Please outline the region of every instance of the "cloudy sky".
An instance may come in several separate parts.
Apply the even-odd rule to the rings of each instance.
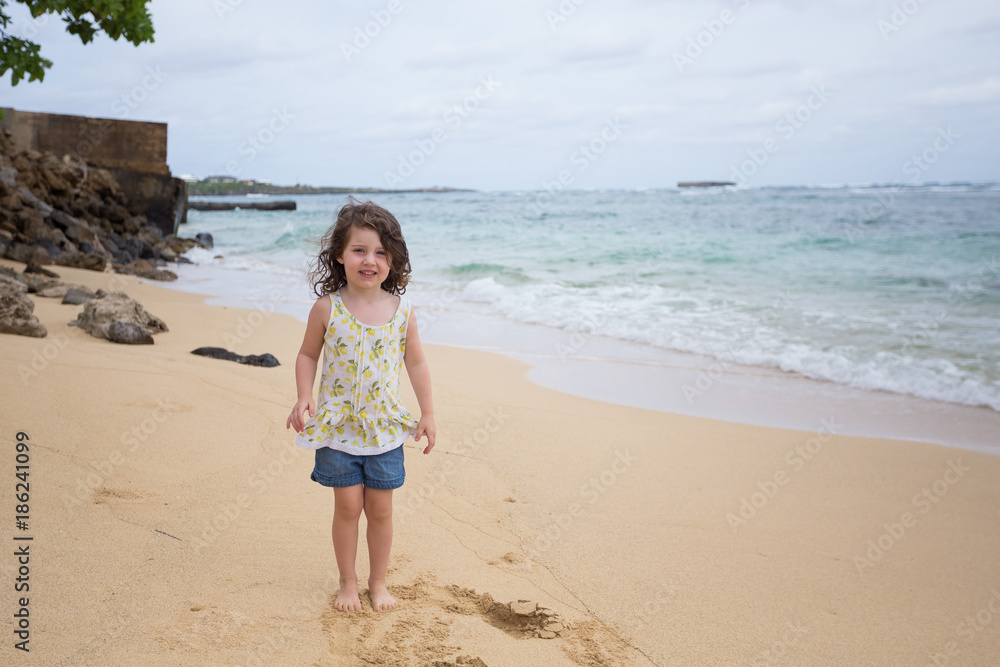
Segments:
[[[155,43],[137,47],[103,37],[84,48],[56,18],[32,21],[16,6],[11,33],[35,39],[54,65],[43,81],[11,87],[8,73],[0,84],[0,104],[21,109],[169,123],[168,163],[175,174],[232,174],[284,184],[402,187],[442,185],[483,189],[538,189],[559,179],[573,188],[673,187],[678,180],[738,180],[753,185],[1000,180],[1000,4],[994,0],[723,0],[715,3],[680,0],[354,0],[349,2],[233,0],[153,0]]]

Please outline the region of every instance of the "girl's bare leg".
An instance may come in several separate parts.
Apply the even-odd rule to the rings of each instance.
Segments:
[[[395,608],[398,604],[386,589],[386,577],[393,533],[392,516],[392,490],[383,490],[367,488],[364,491],[364,509],[367,521],[367,537],[370,561],[369,594],[373,608],[377,612]]]
[[[358,611],[362,609],[358,591],[358,583],[356,571],[356,560],[358,541],[358,528],[361,512],[365,504],[364,487],[359,484],[351,487],[334,488],[335,498],[335,508],[332,526],[332,537],[339,573],[340,589],[333,606],[340,611]]]

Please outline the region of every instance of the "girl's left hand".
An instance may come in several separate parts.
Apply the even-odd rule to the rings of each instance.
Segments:
[[[435,445],[436,429],[434,418],[432,414],[430,415],[422,415],[419,421],[414,439],[419,442],[420,438],[425,434],[427,438],[427,445],[422,452],[427,455]]]

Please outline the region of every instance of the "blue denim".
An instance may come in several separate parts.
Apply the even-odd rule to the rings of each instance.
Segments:
[[[330,487],[346,487],[362,484],[369,489],[392,490],[401,487],[405,478],[403,446],[398,446],[389,451],[371,455],[354,455],[327,447],[321,447],[315,451],[315,466],[310,478],[319,484]]]

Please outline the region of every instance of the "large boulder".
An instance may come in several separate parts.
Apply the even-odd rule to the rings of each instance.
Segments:
[[[70,324],[78,327],[95,337],[109,339],[109,327],[116,322],[126,322],[134,324],[147,330],[151,335],[168,331],[166,324],[161,320],[147,312],[141,304],[120,291],[112,291],[98,290],[95,298],[87,302],[79,316]]]
[[[0,274],[0,333],[8,333],[41,338],[47,336],[47,330],[39,321],[33,313],[34,303],[25,293],[27,289],[24,284],[4,274]]]

